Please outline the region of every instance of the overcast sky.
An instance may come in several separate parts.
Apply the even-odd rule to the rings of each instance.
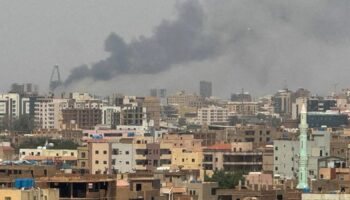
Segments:
[[[332,90],[335,83],[339,83],[338,88],[348,87],[350,70],[350,1],[346,0],[331,1],[327,0],[312,1],[298,0],[290,1],[262,0],[216,0],[180,0],[61,0],[0,0],[0,64],[1,68],[0,81],[0,90],[6,91],[13,82],[33,82],[38,84],[42,91],[47,91],[49,79],[53,65],[58,64],[69,91],[77,90],[102,94],[121,92],[128,94],[147,94],[150,88],[168,88],[171,92],[181,89],[198,92],[198,82],[203,79],[213,81],[215,96],[228,97],[231,92],[238,92],[242,88],[258,95],[275,92],[286,84],[294,90],[300,87],[308,88],[316,93],[326,94]]]
[[[0,91],[6,91],[13,82],[33,82],[39,84],[41,90],[47,90],[49,79],[53,65],[57,64],[60,66],[63,79],[69,74],[70,69],[81,64],[89,64],[107,56],[107,54],[104,50],[104,41],[111,32],[116,32],[125,38],[129,40],[140,35],[147,35],[151,34],[153,27],[160,23],[161,20],[174,17],[174,0],[149,0],[145,1],[141,0],[40,0],[0,0],[0,65],[1,69],[0,80]]]

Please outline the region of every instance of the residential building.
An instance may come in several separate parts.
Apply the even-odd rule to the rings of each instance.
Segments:
[[[241,102],[235,101],[237,102],[230,101],[232,102],[228,102],[225,106],[228,110],[229,115],[238,115],[249,116],[253,116],[257,114],[259,106],[258,102],[251,102],[253,101],[247,102]]]
[[[88,153],[89,153],[88,157],[90,162],[89,163],[89,170],[91,174],[110,174],[114,173],[111,166],[112,165],[111,160],[112,162],[111,156],[112,152],[111,143],[110,143],[105,140],[93,140],[88,142]]]
[[[175,105],[181,107],[193,107],[198,108],[202,106],[203,102],[203,98],[195,94],[187,94],[183,91],[181,91],[174,95],[168,96],[167,100],[167,104],[170,105]]]
[[[71,124],[71,123],[75,124],[81,129],[94,129],[94,127],[102,122],[102,113],[101,109],[91,108],[82,108],[84,109],[78,108],[70,108],[62,110],[62,114],[63,118],[62,120],[64,124]]]
[[[89,170],[89,168],[91,164],[90,165],[89,155],[89,151],[88,146],[81,146],[83,147],[78,147],[77,150],[77,168],[80,169],[85,170]]]
[[[274,147],[274,174],[278,175],[282,178],[296,178],[299,167],[298,163],[299,159],[299,152],[300,146],[298,140],[277,140],[279,139],[273,141]],[[318,161],[319,159],[330,155],[330,133],[326,131],[314,131],[310,136],[308,143],[307,154],[309,155],[308,160],[308,170],[309,178],[313,179],[318,177]]]
[[[160,127],[160,120],[161,108],[159,99],[155,97],[145,97],[144,101],[143,101],[142,105],[146,110],[147,121],[150,121],[154,123],[148,125],[151,126],[156,130],[158,130]]]
[[[103,125],[107,125],[111,128],[116,128],[116,126],[120,125],[120,123],[121,107],[115,106],[103,106],[101,110],[102,110],[102,123]]]
[[[224,144],[219,144],[208,147],[203,150],[203,168],[206,170],[215,170],[236,171],[261,171],[263,163],[263,152],[259,150],[253,148],[253,144],[250,142],[236,142],[238,143]]]
[[[36,199],[55,200],[59,200],[59,190],[57,189],[50,189],[32,188],[28,189],[16,188],[0,188],[0,199],[3,200],[29,200]]]
[[[179,168],[182,170],[199,170],[202,168],[203,152],[201,151],[196,151],[188,150],[184,148],[173,148],[171,149],[172,155],[171,153],[172,157],[171,164],[172,168]]]
[[[211,106],[207,107],[203,107],[199,109],[198,110],[198,122],[202,125],[221,124],[226,124],[228,121],[228,110],[229,109],[216,106]]]
[[[10,93],[8,94],[0,94],[0,128],[8,127],[7,128],[11,127],[14,121],[19,118],[21,109],[20,108],[21,103],[20,100],[20,95],[15,93]]]

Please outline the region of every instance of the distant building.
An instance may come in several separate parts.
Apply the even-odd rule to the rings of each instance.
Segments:
[[[200,95],[203,97],[208,98],[212,96],[212,82],[206,81],[200,81]]]
[[[115,128],[116,126],[120,125],[120,119],[121,111],[121,107],[115,106],[103,106],[102,109],[102,124],[107,125],[111,128]]]
[[[145,97],[144,101],[143,101],[142,105],[146,110],[147,120],[152,120],[153,122],[152,126],[157,130],[160,128],[160,120],[161,108],[159,99],[154,97]]]
[[[166,89],[151,89],[150,92],[150,96],[155,97],[162,98],[166,98]]]
[[[340,112],[334,111],[330,111],[328,112],[308,112],[307,118],[307,122],[308,122],[310,128],[319,128],[323,126],[330,127],[334,127],[332,128],[346,126],[348,125],[348,115],[339,113]]]
[[[238,115],[249,116],[253,116],[257,114],[259,106],[258,102],[237,102],[239,101],[234,102],[230,101],[231,102],[227,102],[226,107],[227,108],[230,115]]]
[[[94,129],[94,127],[102,122],[102,111],[99,109],[84,109],[68,108],[70,109],[66,109],[62,110],[63,122],[65,124],[71,124],[71,123],[75,124],[81,129]]]
[[[19,94],[23,97],[26,97],[38,95],[38,86],[34,84],[30,83],[24,84],[21,84],[15,83],[11,85],[10,93],[15,93]]]
[[[252,98],[250,94],[246,92],[242,93],[237,93],[231,94],[231,101],[236,102],[251,102],[252,100]]]
[[[293,93],[287,89],[283,89],[285,90],[281,90],[276,93],[273,98],[274,108],[274,112],[281,115],[282,116],[287,117],[291,117],[292,113],[292,107],[293,97]]]
[[[328,110],[333,110],[331,109],[337,108],[337,101],[334,99],[327,99],[319,98],[313,97],[315,98],[309,98],[307,102],[307,111],[310,112],[324,112]]]
[[[7,94],[0,94],[0,128],[10,128],[15,120],[18,119],[21,113],[21,104],[20,99],[21,101],[20,95],[15,93],[11,93]]]
[[[167,101],[168,105],[173,105],[181,107],[193,107],[197,108],[202,106],[203,102],[203,98],[202,97],[197,95],[198,94],[187,94],[183,91],[180,92],[174,95],[168,96]]]
[[[215,106],[210,106],[208,107],[203,107],[199,109],[198,110],[198,122],[203,125],[220,124],[226,124],[228,121],[228,110],[229,109]]]

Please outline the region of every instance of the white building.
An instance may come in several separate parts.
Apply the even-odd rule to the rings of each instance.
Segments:
[[[35,123],[37,128],[46,129],[60,129],[62,126],[62,110],[68,108],[69,104],[67,99],[57,99],[47,98],[44,98],[40,99],[35,102],[34,111],[34,117]]]
[[[20,98],[19,94],[11,93],[7,94],[0,94],[0,126],[4,125],[3,122],[6,121],[9,123],[8,125],[12,124],[13,121],[19,118],[20,114],[20,104],[21,106]]]
[[[134,163],[134,150],[132,140],[130,142],[120,143],[112,143],[112,169],[117,170],[119,174],[120,173],[130,173],[134,172],[133,168],[134,166],[133,161]]]
[[[220,123],[224,123],[228,122],[228,110],[229,109],[216,106],[208,106],[210,107],[205,107],[198,109],[198,122],[203,125],[204,124],[210,125],[211,124]]]
[[[102,123],[103,125],[107,125],[111,127],[114,125],[119,125],[120,121],[120,119],[121,107],[117,106],[103,106],[102,109]],[[119,114],[119,118],[118,116]]]
[[[299,159],[300,145],[298,140],[274,140],[274,175],[278,175],[282,178],[296,178],[298,173],[299,165],[298,163]],[[331,137],[329,132],[325,131],[316,131],[311,134],[311,140],[308,141],[308,146],[307,151],[309,156],[308,161],[309,178],[314,179],[318,177],[318,159],[323,157],[330,156],[330,143]]]

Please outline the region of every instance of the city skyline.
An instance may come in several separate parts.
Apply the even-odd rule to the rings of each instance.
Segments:
[[[166,88],[170,91],[175,91],[181,88],[191,91],[197,91],[197,85],[192,83],[202,80],[213,81],[214,95],[221,97],[244,88],[259,95],[269,93],[283,87],[286,82],[291,89],[304,87],[323,95],[334,89],[334,84],[338,84],[338,88],[345,88],[347,84],[346,80],[349,46],[346,9],[350,4],[345,1],[311,3],[302,1],[288,2],[269,1],[265,2],[252,1],[248,3],[224,1],[218,6],[206,1],[153,1],[149,3],[141,3],[116,1],[102,3],[76,1],[61,5],[53,2],[39,2],[35,3],[20,1],[3,3],[1,14],[5,23],[0,29],[2,36],[0,42],[3,47],[0,63],[4,72],[0,82],[0,90],[5,91],[14,82],[24,83],[31,82],[38,84],[42,91],[47,91],[49,78],[53,66],[57,64],[61,67],[62,77],[66,81],[71,69],[86,64],[89,69],[97,63],[104,61],[109,57],[109,53],[104,51],[103,46],[111,32],[123,39],[126,45],[139,44],[143,41],[152,41],[158,38],[157,31],[163,30],[164,23],[169,23],[170,30],[179,30],[182,12],[184,19],[198,19],[201,24],[198,34],[194,32],[194,38],[210,50],[198,57],[188,58],[176,56],[174,61],[168,62],[168,68],[164,70],[162,65],[156,71],[140,70],[124,72],[116,71],[116,75],[100,80],[91,75],[66,89],[70,91],[82,90],[93,93],[97,91],[102,94],[118,91],[144,95],[144,91],[153,88]],[[199,11],[198,15],[186,16],[186,9]],[[183,48],[181,42],[179,47],[166,46],[171,51]],[[102,68],[97,73],[110,74]],[[159,8],[156,13],[151,10],[155,7]],[[44,11],[39,14],[35,13],[36,10]]]

